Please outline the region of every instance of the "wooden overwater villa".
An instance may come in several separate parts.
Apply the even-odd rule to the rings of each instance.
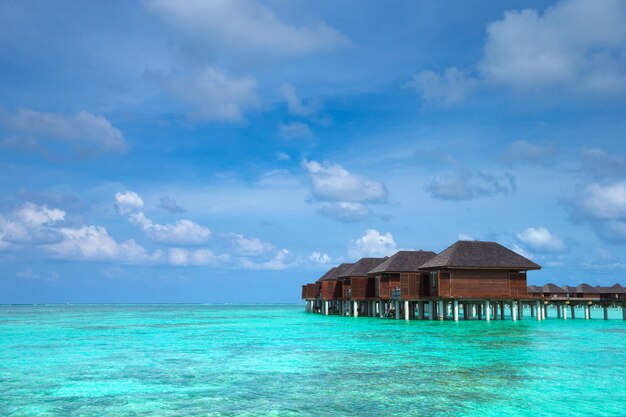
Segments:
[[[538,320],[544,320],[547,316],[548,309],[556,309],[556,316],[563,319],[576,318],[576,308],[582,309],[585,320],[591,318],[591,309],[602,308],[604,319],[609,317],[609,308],[621,308],[622,318],[626,321],[626,289],[618,284],[608,287],[595,287],[585,284],[573,287],[550,284],[542,286],[527,286],[527,271],[540,270],[541,266],[495,242],[473,241],[459,241],[438,254],[428,251],[400,251],[390,257],[380,258],[363,258],[354,263],[343,263],[331,269],[316,281],[302,286],[302,297],[306,302],[306,311],[326,315],[363,316],[400,319],[443,320],[475,319],[486,320],[522,319],[525,311]]]

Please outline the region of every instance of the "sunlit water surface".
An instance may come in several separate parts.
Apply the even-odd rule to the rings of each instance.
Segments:
[[[526,316],[522,321],[410,322],[370,318],[328,317],[303,313],[303,306],[124,305],[75,306],[0,306],[0,415],[94,415],[353,415],[357,416],[408,415],[626,415],[626,322],[621,319],[621,312],[611,312],[613,320],[601,321],[601,311],[595,311],[593,321],[552,319],[540,323]]]

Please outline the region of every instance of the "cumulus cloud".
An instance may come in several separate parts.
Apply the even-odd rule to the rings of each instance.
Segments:
[[[0,108],[0,125],[4,127],[7,136],[1,140],[4,146],[27,151],[37,152],[47,156],[61,157],[69,151],[78,156],[94,156],[106,153],[114,153],[125,152],[128,147],[120,130],[112,126],[110,122],[103,116],[81,111],[71,115],[56,113],[41,112],[30,109],[20,109],[14,112],[10,112]]]
[[[117,192],[115,195],[116,205],[118,212],[122,215],[126,215],[140,211],[143,209],[144,202],[137,193],[130,191],[126,192]]]
[[[611,95],[626,93],[626,70],[624,64],[626,49],[626,4],[618,0],[591,2],[583,0],[565,0],[552,7],[548,7],[543,14],[534,9],[506,12],[504,18],[488,25],[484,59],[479,65],[481,73],[489,82],[519,90],[561,87],[577,93]]]
[[[501,155],[501,160],[508,165],[550,165],[554,160],[558,153],[556,146],[547,144],[532,143],[524,140],[519,140],[510,143]]]
[[[76,228],[60,228],[59,231],[62,236],[61,242],[45,245],[44,249],[55,257],[74,260],[107,261],[111,260],[134,263],[139,262],[155,261],[159,259],[162,254],[158,251],[153,254],[149,254],[146,250],[132,239],[122,242],[118,242],[114,240],[103,226],[97,226],[86,225]]]
[[[175,266],[194,266],[213,265],[217,265],[228,260],[230,256],[226,255],[217,255],[209,249],[203,248],[193,250],[182,248],[170,248],[167,254],[167,256],[169,263]]]
[[[479,172],[467,172],[456,172],[443,177],[433,179],[426,187],[426,191],[430,193],[433,198],[444,200],[461,201],[501,194],[505,195],[515,191],[516,187],[515,177],[508,173],[498,176],[489,173]]]
[[[610,154],[603,150],[595,148],[585,148],[580,153],[583,171],[596,178],[609,178],[626,176],[626,157],[618,155]]]
[[[159,203],[160,201],[159,207],[165,210],[170,213],[182,213],[186,212],[186,210],[178,205],[178,204],[175,199],[165,196],[167,197],[162,197],[159,199]]]
[[[388,197],[388,193],[385,185],[381,182],[369,180],[353,174],[338,164],[324,163],[320,163],[316,161],[308,161],[304,160],[302,164],[308,175],[312,186],[312,190],[315,198],[322,201],[350,202],[355,203],[385,203]]]
[[[196,0],[182,2],[177,0],[149,0],[144,3],[148,9],[158,14],[177,31],[181,38],[195,54],[204,53],[210,57],[215,50],[223,50],[241,55],[254,56],[261,58],[299,55],[337,48],[350,43],[346,37],[323,22],[319,22],[311,25],[292,25],[280,19],[272,9],[253,0],[208,1]]]
[[[7,215],[0,215],[0,250],[10,248],[16,245],[31,244],[38,244],[55,241],[60,239],[60,235],[56,227],[59,223],[64,221],[66,213],[62,210],[54,208],[50,208],[46,205],[39,205],[28,202],[17,208]]]
[[[281,90],[288,106],[288,112],[293,115],[308,117],[315,116],[321,108],[323,104],[321,100],[315,99],[310,100],[305,103],[298,96],[295,87],[289,84],[284,84]]]
[[[243,268],[257,270],[281,270],[289,268],[297,265],[297,260],[290,259],[291,257],[289,250],[285,249],[279,249],[272,258],[266,261],[262,262],[256,262],[246,258],[242,258],[240,261],[240,264]]]
[[[322,265],[326,265],[329,264],[330,260],[331,260],[329,256],[325,253],[315,251],[310,254],[309,253],[308,259],[312,262],[316,264]]]
[[[382,257],[392,255],[398,251],[396,243],[391,233],[382,234],[378,231],[374,229],[368,229],[363,236],[355,240],[351,241],[348,253],[352,258],[371,257]]]
[[[313,136],[313,132],[307,123],[301,122],[288,122],[286,123],[280,122],[278,126],[278,132],[279,136],[285,139],[289,139],[308,138]]]
[[[426,102],[449,104],[461,101],[475,86],[500,87],[524,94],[557,91],[586,96],[623,97],[626,93],[626,3],[618,0],[597,1],[575,0],[564,0],[540,12],[535,9],[513,10],[505,12],[503,18],[487,24],[483,58],[469,70],[450,67],[441,72],[423,71],[415,75],[410,84],[420,92]],[[468,72],[475,72],[476,76],[468,76]]]
[[[366,205],[359,203],[339,202],[337,203],[331,203],[322,205],[317,208],[317,212],[325,216],[344,222],[358,222],[367,220],[371,215],[371,210]]]
[[[149,237],[158,242],[170,244],[199,244],[205,242],[210,237],[211,233],[209,229],[191,221],[186,219],[179,220],[173,224],[158,224],[147,218],[141,210],[143,207],[143,201],[138,194],[132,191],[120,192],[115,194],[116,206],[120,215],[127,216],[130,222],[140,227]]]
[[[470,94],[477,84],[476,80],[469,76],[463,71],[454,67],[446,69],[442,74],[429,70],[425,70],[415,74],[407,85],[407,87],[415,89],[421,96],[425,104],[436,104],[446,106],[452,105],[460,102],[464,100],[466,96]]]
[[[459,233],[458,235],[458,239],[462,241],[473,241],[476,240],[472,237],[468,235],[463,233]]]
[[[600,238],[611,243],[626,244],[626,181],[604,185],[596,183],[591,184],[585,187],[583,191],[572,200],[564,202],[570,210],[573,220],[579,222],[585,222],[589,223]]]
[[[193,74],[181,74],[165,76],[152,75],[164,88],[172,96],[190,106],[189,118],[193,120],[200,121],[241,122],[246,121],[245,112],[260,107],[260,100],[256,93],[257,81],[251,77],[234,78],[217,67],[209,66]]]
[[[269,252],[275,249],[271,243],[265,242],[260,239],[256,238],[252,238],[246,237],[240,234],[232,233],[230,235],[231,239],[236,251],[240,254],[245,255],[261,255]]]
[[[530,227],[517,234],[517,239],[522,243],[535,252],[549,252],[556,253],[565,251],[566,247],[563,241],[557,236],[551,233],[547,228],[541,226],[537,228]]]

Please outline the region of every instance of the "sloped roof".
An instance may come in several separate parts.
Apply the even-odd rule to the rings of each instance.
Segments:
[[[565,285],[561,287],[568,293],[575,293],[577,292],[577,288],[572,286]]]
[[[594,287],[590,285],[586,284],[581,284],[576,287],[577,294],[578,293],[591,293],[595,294],[601,292],[598,287]]]
[[[367,276],[367,273],[373,268],[377,266],[382,262],[388,259],[387,257],[383,258],[363,258],[356,262],[349,268],[337,276],[338,278]]]
[[[551,283],[548,283],[542,287],[542,293],[559,294],[566,294],[568,291],[555,284]]]
[[[623,294],[626,293],[626,288],[625,288],[619,284],[614,284],[613,286],[606,288],[610,291],[607,292],[614,293],[619,293]]]
[[[319,278],[316,281],[317,284],[329,276],[337,267],[333,267],[324,274]]]
[[[322,277],[321,277],[319,281],[325,281],[334,280],[338,279],[341,274],[342,274],[354,264],[352,263],[343,263],[338,266],[330,271]]]
[[[540,287],[533,285],[529,285],[527,288],[528,293],[542,293],[543,291],[542,287]]]
[[[418,251],[400,251],[385,260],[377,266],[370,270],[368,274],[391,272],[411,272],[418,271],[420,266],[431,259],[436,256],[436,253],[429,251],[424,251],[420,250]]]
[[[475,241],[458,241],[422,265],[420,267],[424,269],[451,268],[487,268],[518,269],[525,270],[536,269],[540,269],[541,266],[505,247],[495,242]]]

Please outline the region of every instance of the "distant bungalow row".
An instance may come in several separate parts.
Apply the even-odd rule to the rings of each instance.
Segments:
[[[582,308],[585,319],[591,318],[591,308],[602,308],[605,320],[609,317],[608,309],[622,307],[622,318],[626,321],[626,289],[618,284],[608,287],[595,287],[585,284],[573,287],[550,284],[542,286],[527,286],[527,271],[541,269],[540,265],[495,242],[473,241],[459,241],[438,254],[430,251],[400,251],[390,257],[380,258],[363,258],[354,263],[343,263],[331,269],[313,283],[302,285],[302,297],[306,302],[306,311],[327,315],[362,316],[412,319],[445,320],[474,319],[495,320],[508,318],[518,320],[523,318],[525,309],[538,320],[545,320],[548,308],[556,308],[558,318],[568,319],[568,306],[571,319],[576,317],[576,307]]]

